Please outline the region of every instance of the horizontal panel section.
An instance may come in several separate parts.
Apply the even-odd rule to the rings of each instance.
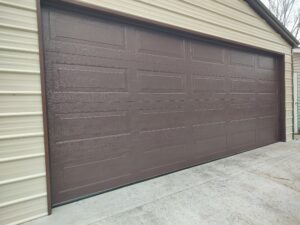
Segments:
[[[33,154],[44,153],[44,139],[41,135],[40,137],[27,137],[11,139],[4,140],[0,140],[0,158],[7,158],[23,156],[29,155]]]
[[[11,116],[5,117],[0,117],[0,137],[2,136],[13,135],[17,135],[33,133],[43,132],[43,120],[42,115],[39,115],[35,116],[25,116],[9,117]]]
[[[154,130],[158,129],[169,128],[181,127],[184,126],[186,114],[183,112],[161,112],[159,113],[144,113],[140,114],[140,122],[141,130],[144,131]]]
[[[164,93],[173,92],[171,93],[178,92],[184,92],[184,74],[168,73],[149,71],[138,71],[138,75],[140,91],[142,92],[149,93]]]
[[[33,29],[37,29],[37,27],[36,12],[11,6],[3,4],[0,8],[0,19],[1,23],[14,26],[21,26],[25,28]]]
[[[172,129],[164,129],[160,130],[150,131],[141,132],[139,136],[141,145],[140,151],[147,151],[166,147],[170,146],[183,145],[185,144],[187,140],[186,131],[184,128],[174,128]]]
[[[0,49],[1,47],[10,48],[15,48],[27,51],[38,51],[38,43],[37,34],[32,32],[20,30],[12,29],[14,28],[5,27],[1,27],[0,30]]]
[[[31,158],[13,161],[4,162],[0,163],[0,170],[2,171],[0,175],[0,180],[7,180],[19,178],[23,176],[28,176],[33,175],[44,172],[45,170],[45,161],[43,156],[41,157]]]
[[[23,7],[27,9],[35,10],[36,8],[36,1],[34,0],[30,0],[22,1],[22,4],[20,4],[20,0],[0,0],[0,3],[5,4],[6,4],[17,7],[21,7],[21,8]]]
[[[192,58],[192,60],[194,60],[206,62],[220,63],[224,63],[224,54],[225,54],[224,50],[222,46],[214,45],[206,43],[201,42],[197,42],[193,41],[191,44]]]
[[[23,70],[30,70],[39,71],[40,66],[39,65],[39,57],[38,53],[30,53],[15,51],[1,50],[0,53],[0,68],[4,70],[6,69]]]
[[[121,177],[126,177],[130,175],[128,154],[123,154],[116,157],[111,157],[104,160],[97,161],[84,164],[78,164],[75,166],[67,167],[63,168],[63,176],[69,178],[62,181],[62,192],[68,191],[68,189],[75,189],[86,186],[92,185],[95,183],[104,183],[110,180],[117,179]],[[95,173],[95,171],[101,171],[101,173]]]
[[[58,13],[54,12],[50,14],[50,19],[51,23],[50,30],[50,39],[56,39],[63,40],[68,38],[74,41],[90,44],[112,46],[118,48],[123,48],[125,43],[125,27],[118,23],[103,21],[91,16],[77,15],[77,17],[73,17],[71,13],[64,11],[62,13]],[[113,36],[109,35],[113,32]],[[91,32],[94,35],[90,35]],[[73,25],[76,24],[76,26]],[[109,30],[109,32],[106,31]]]
[[[22,94],[1,94],[0,92],[0,109],[1,113],[10,113],[31,112],[41,112],[42,110],[42,102],[41,95],[39,94],[30,94],[29,92],[28,96],[25,92],[22,96]]]
[[[77,140],[67,141],[57,144],[57,150],[51,154],[52,159],[55,164],[64,164],[69,166],[73,166],[79,163],[88,163],[96,161],[103,160],[107,158],[119,156],[120,155],[131,150],[132,145],[131,138],[129,134],[123,134],[121,135],[113,135],[97,138],[81,139]]]
[[[0,194],[1,192],[0,199],[0,205],[4,205],[9,203],[12,202],[16,202],[20,199],[29,198],[32,196],[40,194],[44,194],[46,189],[46,185],[45,178],[43,177],[37,177],[37,178],[26,180],[0,185]]]
[[[140,30],[142,31],[138,31],[137,35],[138,43],[137,51],[143,53],[145,53],[157,55],[175,57],[183,57],[184,55],[184,43],[182,38],[160,33],[154,31]]]
[[[0,90],[3,91],[31,91],[40,92],[41,90],[40,75],[38,74],[31,74],[6,72],[0,72]]]
[[[186,160],[187,155],[186,150],[186,146],[182,145],[177,145],[179,146],[171,146],[144,152],[143,156],[141,156],[147,159],[143,164],[141,169],[141,173],[145,173],[149,172],[156,173],[154,172],[161,174],[161,171],[167,171],[170,166],[182,163]],[[160,172],[155,172],[158,171]]]
[[[110,135],[121,134],[129,132],[129,123],[128,112],[108,112],[104,113],[95,113],[91,115],[86,114],[81,116],[63,115],[57,115],[56,120],[56,125],[55,130],[56,140],[69,140],[89,138]]]
[[[103,92],[112,91],[118,91],[123,92],[128,91],[127,76],[125,69],[120,69],[100,67],[79,67],[77,71],[74,67],[69,69],[60,66],[57,69],[57,74],[54,80],[55,84],[55,89],[59,90],[63,89],[65,91],[82,91],[95,92],[99,91]]]
[[[38,217],[47,215],[47,197],[41,197],[39,198],[38,198],[22,202],[11,205],[1,208],[0,213],[0,224],[17,224],[28,221],[29,220]]]

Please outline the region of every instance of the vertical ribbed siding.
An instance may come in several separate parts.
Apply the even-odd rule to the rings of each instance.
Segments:
[[[297,109],[298,115],[298,130],[300,130],[299,128],[300,124],[300,53],[294,53],[293,58],[293,60],[294,72],[297,73],[297,84],[296,84],[298,88],[297,99],[298,97],[298,105]]]
[[[43,134],[42,110],[38,43],[36,4],[36,0],[0,0],[0,194],[0,224],[15,224],[29,220],[47,214],[47,196],[46,189],[44,149]]]
[[[170,0],[166,1],[156,0],[76,0],[78,1],[101,7],[110,10],[120,12],[127,15],[146,19],[163,24],[198,32],[200,33],[238,42],[244,44],[280,53],[285,54],[285,64],[286,114],[286,139],[291,141],[293,132],[293,106],[291,55],[291,46],[277,33],[243,0]]]

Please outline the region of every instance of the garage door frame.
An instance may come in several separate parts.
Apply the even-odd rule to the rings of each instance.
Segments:
[[[279,102],[280,106],[280,120],[279,122],[280,126],[279,130],[280,134],[280,140],[285,142],[285,96],[284,73],[284,54],[261,48],[255,47],[237,42],[205,34],[199,32],[195,32],[182,28],[154,21],[133,16],[129,16],[123,13],[84,3],[73,0],[65,0],[61,1],[57,0],[37,0],[38,31],[39,41],[40,66],[42,94],[43,115],[44,133],[45,155],[47,186],[47,192],[48,214],[51,214],[52,205],[51,196],[51,180],[49,143],[48,128],[47,106],[46,93],[45,70],[45,64],[44,66],[45,59],[43,45],[43,30],[41,18],[41,6],[45,4],[46,5],[60,8],[64,10],[68,10],[83,11],[90,14],[101,13],[101,17],[112,18],[117,21],[121,20],[124,24],[124,19],[126,19],[126,23],[159,30],[166,32],[178,34],[185,37],[190,37],[202,40],[209,40],[209,42],[216,42],[226,46],[235,47],[253,52],[262,52],[274,54],[278,59],[280,71],[279,74],[279,85],[280,83],[279,92],[280,98]]]

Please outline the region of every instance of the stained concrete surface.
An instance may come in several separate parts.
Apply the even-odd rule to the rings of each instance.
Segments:
[[[53,209],[53,214],[24,224],[27,225],[178,225],[283,225],[300,225],[300,141],[285,143],[277,143],[251,151],[191,168],[105,193],[97,196],[59,207]]]

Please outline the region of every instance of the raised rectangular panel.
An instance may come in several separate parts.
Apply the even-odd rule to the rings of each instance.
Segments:
[[[145,31],[142,30],[138,32],[138,52],[140,52],[164,56],[177,57],[184,57],[184,43],[182,38],[175,37],[171,35],[159,33],[155,31],[150,31],[145,30]]]

